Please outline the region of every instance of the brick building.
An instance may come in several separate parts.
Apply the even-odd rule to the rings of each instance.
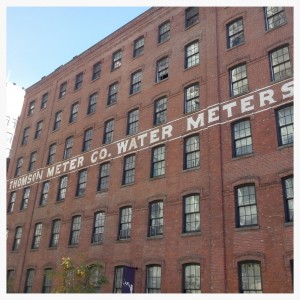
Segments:
[[[284,293],[293,291],[293,7],[221,7],[161,8],[150,9],[27,89],[13,147],[7,182],[7,275],[15,292],[48,292],[51,288],[51,280],[44,275],[45,270],[58,268],[62,257],[76,258],[80,253],[88,264],[101,260],[108,282],[100,291],[109,293],[121,292],[125,270],[134,272],[133,290],[138,293],[192,293],[232,293],[247,292]]]

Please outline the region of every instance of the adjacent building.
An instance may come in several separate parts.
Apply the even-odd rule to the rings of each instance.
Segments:
[[[293,291],[293,7],[153,7],[27,89],[24,103],[13,144],[7,183],[7,273],[11,290],[23,293],[49,292],[54,288],[46,270],[58,270],[62,257],[83,258],[88,265],[100,260],[108,283],[101,288],[101,292],[110,293],[125,292],[125,286],[138,293],[288,293]]]

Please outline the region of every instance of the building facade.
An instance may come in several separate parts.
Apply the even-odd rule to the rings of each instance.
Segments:
[[[153,7],[27,89],[13,148],[7,183],[7,275],[14,291],[40,293],[53,289],[45,271],[58,269],[63,257],[79,258],[80,254],[88,265],[100,260],[108,283],[101,288],[101,292],[115,293],[124,291],[124,279],[129,270],[133,278],[129,284],[135,293],[262,293],[293,293],[293,7],[159,7]]]

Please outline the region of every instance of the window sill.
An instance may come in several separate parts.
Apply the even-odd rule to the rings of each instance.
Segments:
[[[77,245],[68,245],[68,248],[78,248],[79,246],[79,244],[75,244]]]
[[[195,231],[193,232],[189,232],[181,233],[181,237],[196,236],[201,236],[202,234],[202,232],[200,231]]]
[[[54,246],[50,247],[49,245],[48,250],[57,250],[58,248],[58,246]]]
[[[132,186],[136,183],[134,182],[131,183],[123,184],[122,183],[121,188],[125,188],[131,186]]]
[[[254,156],[254,153],[249,153],[251,154],[246,154],[234,157],[232,157],[232,160],[237,160],[245,158],[249,158]]]
[[[185,67],[184,70],[184,72],[194,68],[200,65],[200,62],[196,64],[189,67]]]
[[[154,85],[154,86],[163,82],[167,81],[169,78],[168,76],[167,78],[165,78],[155,82]]]
[[[133,96],[141,93],[141,90],[138,91],[134,93],[130,93],[129,96],[130,97],[132,97]]]
[[[98,194],[108,192],[109,189],[108,188],[104,188],[106,189],[99,190],[98,189],[96,193],[98,193],[96,194],[100,193]]]
[[[73,93],[75,93],[81,90],[82,88],[82,86],[78,88],[73,90]]]
[[[198,24],[199,24],[200,21],[198,19],[196,22],[188,26],[185,25],[185,29],[183,30],[188,30]]]
[[[245,44],[245,42],[246,41],[242,42],[236,45],[226,49],[226,51],[231,51],[229,50],[235,49],[240,46]]]
[[[200,166],[195,167],[186,169],[183,169],[182,172],[183,173],[194,171],[200,170]]]
[[[290,222],[285,222],[284,225],[284,227],[289,227],[294,225],[294,222],[292,221],[288,221]]]
[[[287,24],[287,21],[283,22],[285,23],[279,25],[279,26],[276,27],[271,29],[268,29],[264,32],[267,33],[271,32]]]
[[[260,227],[259,225],[256,225],[252,226],[247,226],[235,228],[235,230],[236,232],[241,231],[257,230],[261,228]]]
[[[97,242],[93,242],[89,245],[94,246],[103,245],[103,239],[102,241]]]
[[[129,238],[127,239],[120,239],[116,240],[116,243],[128,243],[132,240]]]
[[[271,82],[269,83],[273,84],[283,81],[287,80],[294,77],[293,76],[293,75],[289,76],[286,76],[288,77],[278,79],[276,80],[271,80]]]
[[[91,80],[90,83],[92,83],[98,80],[98,78],[99,80],[101,76],[100,76],[96,78]]]
[[[163,235],[157,235],[155,236],[148,236],[147,235],[146,240],[159,240],[163,239]]]
[[[163,175],[159,175],[161,176],[152,177],[149,179],[150,181],[164,178],[167,176]]]
[[[157,45],[159,46],[165,43],[170,40],[170,37],[160,42],[159,41]]]
[[[277,147],[278,150],[282,150],[288,148],[293,148],[294,144],[295,143],[290,143],[292,144],[288,144],[282,145]]]

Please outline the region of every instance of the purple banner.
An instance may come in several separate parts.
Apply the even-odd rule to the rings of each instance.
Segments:
[[[134,289],[135,270],[135,268],[129,267],[128,267],[124,267],[123,270],[122,287],[122,293],[133,293]]]

